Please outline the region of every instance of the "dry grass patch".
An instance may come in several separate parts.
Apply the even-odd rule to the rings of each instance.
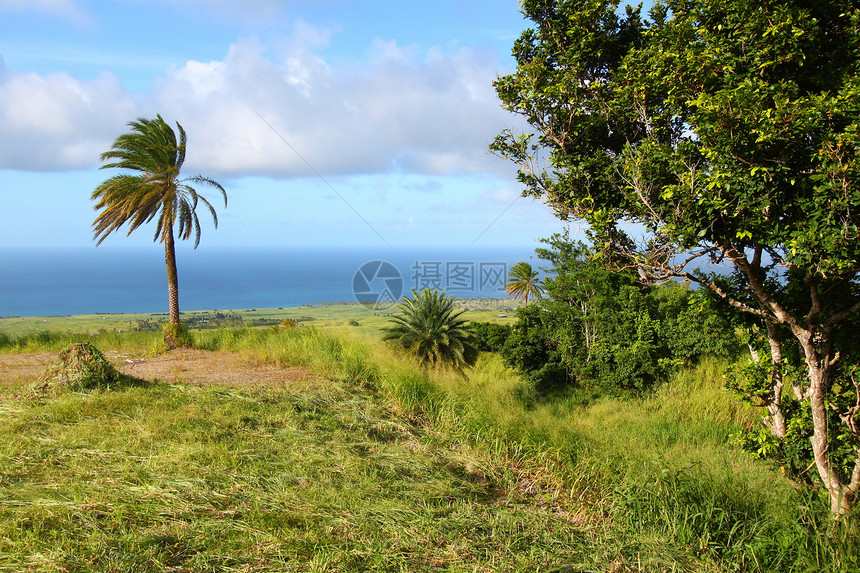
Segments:
[[[301,392],[316,390],[324,386],[326,381],[308,369],[300,367],[280,367],[254,360],[233,352],[213,351],[190,349],[178,349],[173,351],[151,357],[132,358],[126,355],[114,354],[111,359],[119,371],[125,374],[146,380],[156,380],[172,383],[180,383],[198,386],[221,385],[245,389],[272,387]]]
[[[126,381],[130,378],[118,372],[111,364],[101,351],[89,343],[84,342],[71,344],[59,354],[59,360],[48,367],[39,379],[34,391],[39,394],[54,394],[69,391],[86,391],[109,387],[118,383]]]
[[[25,354],[0,354],[0,390],[32,385],[45,370],[48,365],[56,359],[57,355],[53,353],[27,353]]]
[[[312,391],[323,386],[325,381],[309,369],[301,367],[278,367],[232,352],[181,349],[154,356],[140,356],[114,351],[107,351],[103,354],[119,372],[125,375],[144,380],[187,384],[197,386],[220,385],[244,389],[272,387],[298,392]],[[50,365],[57,362],[57,353],[33,353],[0,354],[0,389],[16,390],[34,385]]]

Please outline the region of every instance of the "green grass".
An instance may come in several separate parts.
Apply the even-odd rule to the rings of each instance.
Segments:
[[[374,340],[388,320],[388,316],[396,311],[395,306],[384,312],[374,312],[357,303],[333,303],[286,308],[254,309],[225,309],[185,311],[181,313],[183,321],[212,319],[218,313],[238,316],[249,325],[259,321],[280,322],[286,319],[297,320],[304,326],[312,326],[323,329],[347,327],[367,340]],[[0,317],[0,347],[4,338],[16,339],[26,336],[63,333],[94,335],[101,333],[129,333],[138,327],[138,321],[148,321],[156,325],[167,320],[167,313],[132,313],[128,314],[105,314],[35,317]],[[512,323],[515,319],[515,309],[519,306],[519,302],[500,299],[469,299],[460,302],[462,308],[466,309],[464,316],[467,320],[497,322],[501,324]],[[358,322],[358,327],[349,325]]]
[[[348,327],[317,329],[304,326],[292,329],[230,329],[193,332],[199,347],[273,364],[306,366],[330,380],[319,392],[294,394],[284,387],[249,391],[137,382],[111,390],[32,400],[20,398],[11,387],[0,398],[0,571],[598,571],[603,572],[860,571],[860,553],[850,527],[833,527],[817,493],[796,488],[775,468],[751,459],[728,445],[728,435],[758,423],[760,413],[734,401],[721,387],[722,364],[710,361],[680,375],[649,396],[621,400],[573,392],[537,397],[493,355],[484,355],[467,380],[446,371],[421,371],[413,362]],[[153,339],[105,333],[91,338],[105,350],[114,345],[145,351]],[[60,337],[43,339],[42,345],[56,345]]]
[[[106,348],[131,352],[139,354],[157,353],[163,350],[163,335],[161,331],[155,332],[126,332],[108,331],[98,334],[92,334],[64,331],[55,332],[42,331],[16,336],[8,336],[0,332],[0,353],[17,353],[58,352],[74,343],[83,342],[93,342],[100,348]]]
[[[443,443],[426,428],[409,423],[373,398],[337,384],[315,395],[295,395],[276,389],[255,393],[154,384],[114,391],[76,394],[45,402],[5,402],[0,444],[0,569],[78,571],[447,571],[536,571],[563,564],[577,554],[584,559],[588,532],[562,515],[556,515],[515,494],[497,464],[477,449]]]

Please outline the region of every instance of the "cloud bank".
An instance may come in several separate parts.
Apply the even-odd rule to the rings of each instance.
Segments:
[[[113,73],[105,72],[95,79],[81,80],[66,74],[39,75],[15,73],[0,66],[0,168],[33,171],[81,170],[97,165],[99,156],[134,118],[161,114],[170,121],[180,121],[189,136],[188,169],[220,176],[300,177],[313,175],[305,161],[322,174],[414,173],[429,174],[475,173],[495,170],[500,162],[486,152],[490,139],[514,119],[500,108],[491,84],[499,71],[495,54],[465,48],[449,54],[437,48],[423,51],[378,40],[352,62],[327,61],[319,55],[329,39],[329,32],[299,23],[291,36],[270,46],[252,38],[234,42],[220,61],[189,61],[164,73],[150,93],[130,95]]]
[[[96,164],[100,153],[106,150],[118,133],[117,129],[134,116],[136,106],[116,77],[107,72],[92,80],[80,81],[63,72],[41,76],[34,73],[16,74],[6,71],[0,59],[0,168],[30,171],[58,171],[84,168]]]

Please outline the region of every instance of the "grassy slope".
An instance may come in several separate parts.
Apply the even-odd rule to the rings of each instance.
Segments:
[[[248,331],[207,333],[202,345],[233,348],[261,358],[313,365],[333,378],[323,391],[302,395],[283,387],[243,393],[227,387],[204,388],[142,381],[108,391],[69,394],[53,399],[27,398],[24,387],[7,386],[0,402],[0,570],[133,571],[534,571],[565,563],[585,550],[583,526],[565,514],[534,503],[501,461],[462,441],[454,441],[406,415],[373,389],[362,386],[364,346],[343,343],[312,328],[294,332]]]
[[[325,390],[308,395],[274,387],[254,392],[153,383],[41,401],[23,400],[7,388],[0,400],[0,570],[299,571],[857,571],[858,549],[835,532],[826,535],[821,501],[795,490],[781,475],[725,446],[727,435],[755,422],[757,413],[743,409],[718,388],[719,365],[710,364],[677,379],[651,398],[622,401],[568,396],[549,401],[536,400],[493,356],[485,356],[468,381],[443,373],[423,374],[386,349],[311,328],[281,332],[263,328],[197,332],[201,347],[242,353],[249,359],[307,366],[332,380]],[[120,342],[145,350],[150,341],[112,336],[95,337],[101,347]]]
[[[371,399],[337,386],[315,395],[295,395],[278,389],[252,394],[156,384],[121,391],[68,397],[48,404],[4,405],[9,418],[3,429],[2,500],[0,504],[0,567],[67,570],[176,571],[247,570],[259,571],[460,570],[537,570],[569,560],[571,550],[581,546],[581,528],[528,502],[503,494],[504,486],[475,468],[488,464],[478,452],[439,443]]]

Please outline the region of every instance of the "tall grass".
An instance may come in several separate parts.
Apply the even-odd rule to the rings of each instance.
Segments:
[[[198,348],[239,353],[248,359],[275,364],[304,366],[373,398],[352,407],[348,427],[372,427],[374,435],[400,434],[407,426],[379,414],[380,403],[408,422],[426,451],[463,452],[469,463],[456,462],[456,473],[467,481],[480,474],[479,483],[493,483],[511,504],[523,503],[582,526],[584,538],[570,546],[570,561],[595,570],[632,571],[818,571],[853,572],[860,570],[860,556],[850,524],[832,525],[825,504],[815,492],[796,487],[774,468],[749,458],[728,443],[728,435],[757,425],[762,413],[735,401],[722,387],[722,362],[707,361],[676,376],[653,394],[638,398],[615,399],[572,391],[549,397],[537,395],[494,355],[484,355],[466,379],[450,371],[419,369],[413,361],[380,344],[368,344],[348,334],[303,327],[291,329],[229,329],[194,333]],[[300,411],[321,411],[322,403],[306,397]],[[100,343],[134,346],[145,342],[104,339]],[[318,562],[318,569],[344,567],[344,561]],[[413,501],[442,512],[443,507],[422,498]],[[380,468],[372,479],[386,481],[388,475]],[[350,403],[349,394],[339,394],[334,400]],[[558,556],[557,548],[535,548]],[[377,566],[384,570],[398,570],[390,564]]]
[[[140,353],[155,353],[163,351],[164,347],[161,332],[127,332],[107,331],[96,334],[91,334],[72,332],[56,332],[42,331],[13,337],[0,332],[0,353],[15,353],[58,352],[74,343],[90,342],[102,348]]]
[[[273,364],[305,366],[313,369],[322,375],[340,380],[373,385],[378,379],[378,369],[368,346],[349,336],[337,336],[325,331],[309,327],[297,327],[292,329],[262,328],[225,329],[195,332],[195,345],[199,348],[209,350],[223,350],[242,354],[249,358]]]
[[[635,558],[647,570],[658,570],[670,562],[679,567],[691,559],[707,559],[723,570],[752,571],[860,571],[860,549],[851,542],[851,524],[832,525],[825,502],[813,491],[799,489],[774,468],[749,458],[729,444],[729,435],[758,425],[762,413],[739,402],[723,389],[722,374],[725,364],[711,359],[678,375],[652,395],[640,398],[616,399],[571,392],[544,399],[534,396],[526,385],[491,355],[485,355],[466,381],[451,372],[418,370],[414,364],[384,348],[376,348],[371,355],[378,364],[367,368],[403,407],[429,419],[448,440],[468,440],[496,456],[505,456],[541,475],[551,472],[561,476],[567,487],[563,494],[568,503],[579,502],[592,521],[609,524],[608,538],[617,539],[615,549],[629,562]]]
[[[482,451],[399,414],[380,379],[384,368],[365,345],[309,331],[226,331],[200,342],[258,359],[324,366],[337,381],[310,394],[293,394],[288,389],[266,388],[243,392],[224,387],[205,388],[160,384],[64,395],[57,398],[0,402],[0,570],[139,571],[544,571],[572,560],[588,562],[590,551],[580,526],[535,504],[509,500],[498,468]],[[418,376],[400,385],[402,397],[412,396],[418,407],[427,378]]]
[[[858,550],[849,543],[850,532],[831,525],[824,505],[814,492],[800,490],[774,468],[748,458],[728,444],[730,435],[758,424],[762,413],[739,402],[723,389],[722,371],[726,364],[711,360],[679,374],[653,394],[639,398],[614,399],[570,391],[549,398],[538,396],[493,355],[484,355],[466,380],[451,371],[419,369],[414,362],[382,345],[370,346],[347,335],[297,328],[290,332],[242,331],[214,333],[204,347],[235,350],[268,362],[310,366],[332,377],[375,388],[413,418],[424,422],[442,443],[468,443],[536,478],[535,494],[604,528],[604,549],[628,564],[635,562],[645,570],[703,568],[705,564],[723,571],[855,571],[858,566]],[[519,476],[511,474],[509,486],[516,489]]]

